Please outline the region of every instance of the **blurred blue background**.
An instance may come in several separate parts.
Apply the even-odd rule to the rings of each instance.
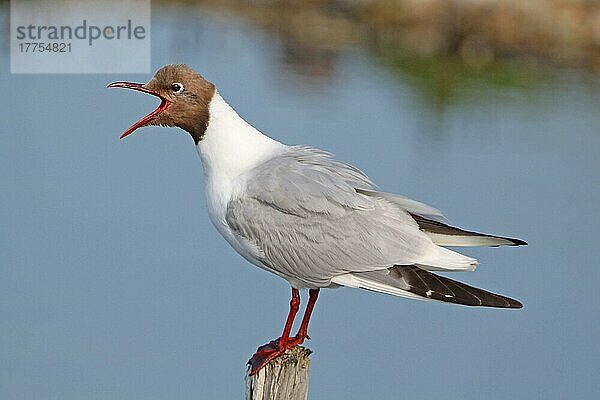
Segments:
[[[328,150],[362,169],[385,191],[400,193],[440,208],[453,223],[467,228],[522,238],[531,244],[526,248],[466,249],[481,262],[476,273],[452,276],[468,283],[520,299],[526,306],[518,311],[471,308],[407,300],[350,289],[323,291],[310,328],[312,356],[310,399],[420,399],[595,398],[600,392],[600,315],[598,230],[600,206],[600,79],[590,71],[536,65],[496,67],[474,73],[460,70],[440,83],[439,73],[455,67],[448,63],[409,64],[357,45],[309,53],[288,44],[289,38],[249,19],[220,8],[153,6],[152,61],[154,70],[167,63],[187,63],[217,85],[224,98],[258,129],[288,144],[305,143]],[[156,99],[136,93],[104,89],[113,80],[147,81],[151,76],[77,75],[10,75],[8,40],[2,40],[0,87],[1,266],[0,271],[0,399],[155,399],[242,398],[245,363],[257,346],[279,335],[288,309],[289,287],[286,282],[248,264],[223,241],[206,217],[202,167],[190,137],[177,129],[146,128],[120,142],[118,134],[156,105]],[[2,26],[8,25],[8,4],[0,4]],[[487,75],[509,78],[486,80]]]

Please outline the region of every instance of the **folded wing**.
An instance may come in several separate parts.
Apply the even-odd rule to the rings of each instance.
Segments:
[[[470,232],[449,226],[439,211],[422,203],[400,196],[379,192],[364,174],[350,165],[334,160],[327,152],[294,145],[287,151],[254,168],[244,179],[244,190],[232,198],[228,204],[224,222],[239,239],[239,245],[247,247],[261,265],[294,283],[298,287],[324,287],[330,284],[332,278],[351,273],[372,273],[376,271],[386,271],[394,265],[417,265],[420,270],[473,271],[477,264],[476,260],[439,245],[479,245],[522,244],[517,240]],[[407,291],[416,297],[415,292]]]
[[[399,195],[371,190],[365,190],[357,189],[358,192],[370,197],[383,199],[397,206],[411,215],[418,225],[420,229],[428,235],[434,243],[440,246],[450,246],[459,247],[468,246],[492,246],[492,247],[505,245],[512,246],[526,245],[527,243],[523,240],[470,231],[451,226],[439,210],[425,204]]]
[[[473,287],[445,277],[440,276],[413,265],[411,266],[396,266],[383,270],[346,274],[335,277],[332,282],[341,285],[371,290],[392,295],[427,300],[433,300],[471,306],[506,308],[522,308],[522,304],[518,301],[508,297]]]
[[[495,247],[504,245],[513,246],[528,245],[525,241],[519,239],[504,237],[464,230],[439,221],[428,219],[418,215],[410,214],[418,224],[420,229],[428,235],[434,243],[440,246],[454,246],[458,247],[467,246],[490,246]]]
[[[477,264],[474,259],[435,245],[406,211],[383,199],[363,195],[356,190],[375,190],[365,175],[351,166],[332,159],[327,153],[303,147],[295,147],[284,153],[257,166],[245,180],[243,192],[229,201],[224,221],[240,238],[240,245],[251,246],[260,262],[282,276],[302,281],[309,287],[321,287],[329,285],[331,278],[344,273],[385,269],[396,264],[408,265],[419,264],[435,270],[473,270]]]

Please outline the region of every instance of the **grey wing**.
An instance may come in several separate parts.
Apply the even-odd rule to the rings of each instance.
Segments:
[[[520,239],[506,237],[471,231],[449,225],[446,219],[439,210],[427,205],[411,199],[398,195],[371,190],[357,189],[359,193],[372,197],[384,199],[396,205],[410,214],[412,218],[416,221],[422,231],[426,233],[435,244],[442,246],[454,246],[458,247],[467,246],[493,246],[493,247],[505,245],[514,246],[526,245],[527,243]]]
[[[437,248],[409,214],[393,204],[382,199],[358,193],[356,189],[373,190],[373,185],[365,175],[351,166],[332,159],[328,153],[304,147],[292,147],[290,150],[258,166],[247,179],[244,194],[229,202],[225,220],[232,230],[258,248],[260,261],[283,276],[295,278],[308,286],[328,286],[333,276],[350,272],[371,271],[386,268],[395,264],[411,265],[432,258]]]

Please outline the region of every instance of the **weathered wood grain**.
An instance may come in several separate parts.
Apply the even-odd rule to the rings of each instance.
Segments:
[[[308,375],[310,363],[310,357],[311,352],[308,348],[297,346],[287,351],[284,355],[273,360],[262,369],[255,376],[249,376],[249,368],[246,376],[246,400],[306,400],[308,397]]]

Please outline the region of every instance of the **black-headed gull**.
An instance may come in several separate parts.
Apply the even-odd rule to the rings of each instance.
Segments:
[[[207,203],[211,221],[231,246],[248,261],[287,280],[292,288],[290,311],[281,337],[261,347],[250,361],[253,374],[273,359],[306,339],[309,320],[320,289],[342,286],[366,289],[397,296],[475,306],[510,308],[521,308],[522,304],[515,300],[436,275],[430,271],[474,271],[477,260],[446,248],[445,246],[476,246],[525,245],[522,240],[467,231],[450,225],[437,209],[402,196],[379,191],[366,175],[351,165],[335,160],[331,154],[311,147],[286,145],[263,134],[244,120],[226,102],[213,85],[186,65],[168,65],[161,68],[148,83],[114,82],[108,86],[137,90],[157,96],[161,101],[158,108],[130,127],[121,138],[144,126],[154,125],[179,127],[188,132],[194,140],[205,170]],[[298,334],[289,336],[300,303],[299,290],[309,288],[309,301]]]

